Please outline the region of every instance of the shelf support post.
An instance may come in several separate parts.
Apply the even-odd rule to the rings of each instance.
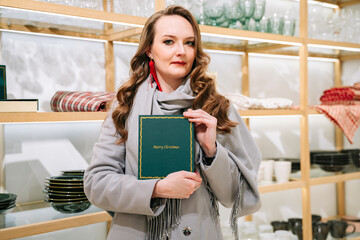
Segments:
[[[300,0],[300,37],[304,40],[300,48],[299,57],[300,55],[300,108],[303,113],[300,120],[300,139],[301,177],[305,184],[302,190],[302,199],[303,207],[302,205],[303,223],[303,239],[312,239],[312,229],[311,208],[310,169],[309,142],[308,111],[309,113],[308,104],[308,48],[306,40],[308,36],[308,4],[307,0]]]
[[[157,12],[166,8],[166,1],[164,0],[155,0],[155,12]]]
[[[105,85],[106,91],[111,92],[115,92],[115,77],[114,56],[114,52],[113,41],[106,41],[105,44],[104,48],[105,54]],[[103,3],[103,7],[104,11],[106,11],[113,12],[114,10],[113,0],[104,0]],[[113,24],[108,23],[104,23],[104,28],[105,32],[112,32],[113,28]],[[110,1],[110,9],[108,9],[108,1]]]
[[[341,181],[336,183],[337,204],[337,217],[341,217],[345,215],[345,181]],[[334,63],[334,83],[335,87],[339,87],[342,86],[342,77],[341,79],[342,73],[342,62],[340,59]],[[343,134],[340,128],[336,126],[335,129],[335,144],[336,150],[342,150],[344,147]]]
[[[249,56],[248,51],[245,51],[241,58],[241,66],[242,73],[241,84],[241,93],[244,95],[249,97]],[[247,126],[249,130],[250,128],[250,119],[245,117],[244,122]]]

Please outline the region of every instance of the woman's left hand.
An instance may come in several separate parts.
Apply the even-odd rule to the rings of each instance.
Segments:
[[[206,112],[200,109],[195,110],[190,109],[182,114],[191,122],[194,122],[195,126],[195,130],[197,139],[199,143],[207,157],[213,157],[216,153],[216,137],[217,119]]]

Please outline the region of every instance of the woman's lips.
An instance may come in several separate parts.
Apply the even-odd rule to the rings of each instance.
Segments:
[[[172,62],[172,64],[181,65],[185,65],[186,63],[182,61],[174,61],[176,62]]]

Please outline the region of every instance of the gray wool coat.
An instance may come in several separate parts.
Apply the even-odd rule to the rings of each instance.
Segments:
[[[107,240],[146,240],[146,232],[147,216],[158,216],[164,208],[166,199],[162,199],[159,207],[151,208],[151,198],[157,179],[143,180],[137,180],[138,165],[137,160],[137,140],[138,128],[128,129],[130,135],[124,144],[115,144],[118,138],[111,115],[112,109],[108,114],[102,125],[98,142],[94,146],[92,160],[84,175],[84,190],[91,203],[105,210],[115,212]],[[210,166],[204,165],[201,160],[203,151],[197,150],[196,163],[196,168],[201,168],[207,179],[209,185],[219,202],[230,209],[233,205],[239,190],[239,180],[241,175],[246,179],[245,183],[240,191],[243,195],[239,216],[248,215],[259,209],[260,205],[260,198],[257,186],[257,173],[261,158],[261,154],[237,111],[231,105],[228,115],[230,119],[239,123],[237,127],[233,128],[231,134],[217,134],[217,151],[215,159]],[[211,206],[208,189],[203,182],[201,187],[188,198],[181,200],[181,223],[172,230],[170,240],[223,240],[219,221],[213,220],[210,211]],[[140,106],[145,105],[153,100],[155,88],[146,80],[140,87],[134,101],[134,105]],[[149,114],[140,109],[138,113],[132,112],[128,120],[136,122],[131,126],[137,126],[137,114]]]

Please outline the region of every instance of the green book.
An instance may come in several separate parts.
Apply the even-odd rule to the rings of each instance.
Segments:
[[[6,82],[6,69],[5,65],[0,65],[0,100],[4,100],[7,99],[7,95]]]
[[[182,170],[194,172],[194,145],[195,141],[194,134],[194,128],[193,123],[191,123],[181,115],[139,115],[139,148],[138,171],[138,179],[151,179],[164,178],[171,173]]]

